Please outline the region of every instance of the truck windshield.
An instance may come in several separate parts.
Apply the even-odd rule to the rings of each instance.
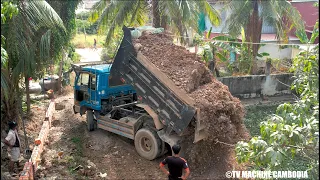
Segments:
[[[78,80],[77,85],[80,86],[88,86],[89,80],[89,74],[87,73],[81,73]]]

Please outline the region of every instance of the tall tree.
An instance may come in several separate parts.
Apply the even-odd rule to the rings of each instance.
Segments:
[[[201,12],[204,12],[209,18],[213,25],[220,25],[220,18],[218,13],[206,0],[174,0],[170,1],[166,0],[150,0],[152,1],[138,0],[125,1],[117,0],[102,0],[96,4],[95,4],[93,13],[90,19],[92,22],[99,21],[99,28],[104,31],[108,31],[106,42],[109,43],[116,29],[120,28],[124,25],[130,26],[143,25],[147,22],[148,12],[152,11],[153,25],[156,27],[165,27],[169,24],[176,30],[178,35],[185,35],[189,27],[190,27],[197,31],[197,21]]]
[[[20,81],[22,76],[24,79],[27,93],[27,111],[30,112],[30,97],[28,92],[29,86],[29,77],[33,76],[36,72],[41,70],[47,62],[50,57],[50,37],[52,30],[59,29],[63,33],[66,31],[62,21],[58,15],[46,1],[42,0],[33,1],[31,0],[17,0],[16,3],[19,13],[1,27],[1,32],[6,38],[6,42],[5,47],[8,53],[8,60],[6,65],[10,82],[10,89],[7,91],[11,93],[7,98],[4,98],[7,112],[9,115],[8,119],[14,119],[17,114],[16,113],[10,114],[9,112],[13,109],[17,109],[21,105],[20,88],[21,83]]]
[[[267,24],[272,25],[276,28],[276,36],[279,41],[284,42],[288,42],[288,34],[294,27],[298,30],[304,29],[304,25],[299,12],[296,8],[292,6],[290,2],[286,0],[270,0],[266,1],[262,0],[245,0],[241,1],[237,0],[228,0],[225,5],[225,9],[231,12],[226,21],[225,27],[228,31],[230,35],[236,37],[241,34],[241,28],[244,27],[246,34],[246,40],[253,43],[260,43],[261,39],[262,27],[263,23]],[[259,44],[248,44],[249,47],[253,65],[252,72],[254,75],[256,72],[256,64],[255,60],[259,49]]]
[[[57,61],[59,61],[59,65],[60,65],[58,74],[59,78],[58,83],[58,90],[60,94],[61,92],[62,69],[65,59],[67,58],[66,55],[66,50],[69,45],[71,40],[75,34],[76,30],[76,25],[75,20],[76,16],[75,11],[78,5],[81,1],[81,0],[64,1],[58,0],[46,0],[57,13],[59,15],[63,22],[66,29],[66,34],[61,34],[61,32],[57,30],[53,32],[51,48],[54,56],[53,58]]]

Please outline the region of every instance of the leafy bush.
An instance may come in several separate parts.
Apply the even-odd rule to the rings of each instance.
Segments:
[[[236,147],[237,159],[240,163],[247,162],[252,162],[254,165],[254,169],[259,169],[263,168],[273,170],[305,170],[309,171],[309,177],[317,178],[319,174],[319,158],[318,154],[319,146],[319,103],[318,99],[319,87],[319,74],[318,70],[319,64],[319,59],[318,52],[314,51],[304,51],[294,58],[292,67],[295,71],[295,80],[292,85],[292,88],[301,96],[294,104],[286,103],[279,105],[276,111],[276,114],[272,116],[266,121],[261,122],[260,127],[260,135],[254,137],[248,142],[239,142]],[[293,167],[296,169],[289,169]]]

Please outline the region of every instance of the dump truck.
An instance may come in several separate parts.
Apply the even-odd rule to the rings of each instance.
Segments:
[[[134,145],[138,154],[144,158],[152,160],[166,153],[170,146],[180,142],[185,137],[194,136],[194,144],[206,137],[200,116],[200,109],[195,108],[193,99],[188,96],[186,92],[180,89],[162,72],[141,53],[135,51],[132,41],[131,32],[134,28],[123,27],[123,37],[112,63],[101,62],[79,63],[73,64],[72,67],[76,74],[74,88],[74,104],[73,109],[75,113],[86,114],[87,125],[87,129],[91,131],[97,128],[103,129],[127,138],[134,140]]]

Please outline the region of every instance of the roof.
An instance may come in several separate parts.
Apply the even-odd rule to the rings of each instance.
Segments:
[[[112,64],[102,64],[100,65],[84,66],[82,69],[89,72],[93,72],[104,73],[109,73],[112,66]]]

